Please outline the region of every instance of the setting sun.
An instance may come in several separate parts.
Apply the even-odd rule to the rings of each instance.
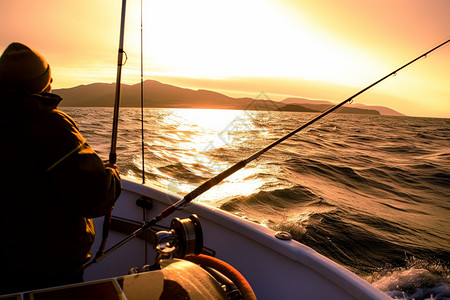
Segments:
[[[299,77],[310,80],[318,80],[349,84],[357,83],[354,76],[361,77],[360,65],[365,64],[368,71],[377,67],[376,60],[367,66],[368,59],[364,54],[329,37],[314,28],[303,18],[299,18],[275,2],[265,1],[229,1],[225,2],[203,1],[177,1],[174,7],[174,2],[147,3],[144,9],[145,14],[144,23],[145,33],[144,52],[148,59],[145,70],[157,70],[156,72],[146,71],[150,75],[161,75],[194,78],[261,77],[277,77],[292,78]],[[140,44],[139,18],[136,16],[127,23],[130,29],[129,48],[135,60],[139,59]],[[137,63],[134,69],[135,77],[140,73]],[[171,11],[169,15],[160,14],[161,11]],[[370,79],[369,73],[362,76]]]

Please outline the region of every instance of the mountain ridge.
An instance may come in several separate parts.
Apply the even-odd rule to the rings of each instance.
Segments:
[[[280,101],[275,101],[268,99],[255,99],[247,97],[235,98],[213,91],[204,89],[195,89],[184,88],[164,83],[154,80],[146,80],[144,83],[144,107],[161,108],[199,108],[222,109],[255,110],[275,110],[309,112],[320,112],[334,104],[326,100],[315,100],[311,99],[290,97]],[[114,106],[115,91],[115,84],[111,83],[94,83],[74,87],[54,90],[55,93],[60,95],[64,99],[61,103],[61,106],[84,107],[110,107]],[[337,112],[344,113],[390,115],[403,115],[389,108],[380,106],[370,106],[359,104],[352,107],[343,107]],[[140,107],[140,95],[141,89],[139,84],[130,85],[122,84],[121,89],[122,93],[120,107]]]

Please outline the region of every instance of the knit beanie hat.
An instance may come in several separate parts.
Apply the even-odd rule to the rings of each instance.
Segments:
[[[46,60],[39,53],[20,43],[14,42],[7,47],[0,58],[0,87],[4,87],[17,89],[29,94],[38,94],[44,91],[51,83],[51,72],[50,67]]]

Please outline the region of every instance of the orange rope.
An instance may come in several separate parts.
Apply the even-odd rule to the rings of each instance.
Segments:
[[[257,300],[253,290],[248,282],[242,274],[240,273],[233,267],[227,263],[214,257],[206,255],[200,254],[198,255],[190,255],[185,257],[185,259],[194,263],[210,267],[218,271],[230,279],[237,287],[241,293],[244,300]]]

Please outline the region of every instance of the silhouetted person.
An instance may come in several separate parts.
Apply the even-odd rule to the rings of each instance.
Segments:
[[[109,211],[120,194],[121,188],[117,166],[103,163],[81,135],[76,124],[68,115],[56,109],[62,98],[50,93],[52,80],[50,66],[39,53],[20,43],[11,43],[0,57],[0,114],[1,162],[2,176],[0,180],[0,235],[1,243],[0,268],[2,275],[0,286],[0,294],[15,292],[82,281],[82,272],[75,271],[91,257],[90,249],[94,239],[93,217],[100,217]]]

